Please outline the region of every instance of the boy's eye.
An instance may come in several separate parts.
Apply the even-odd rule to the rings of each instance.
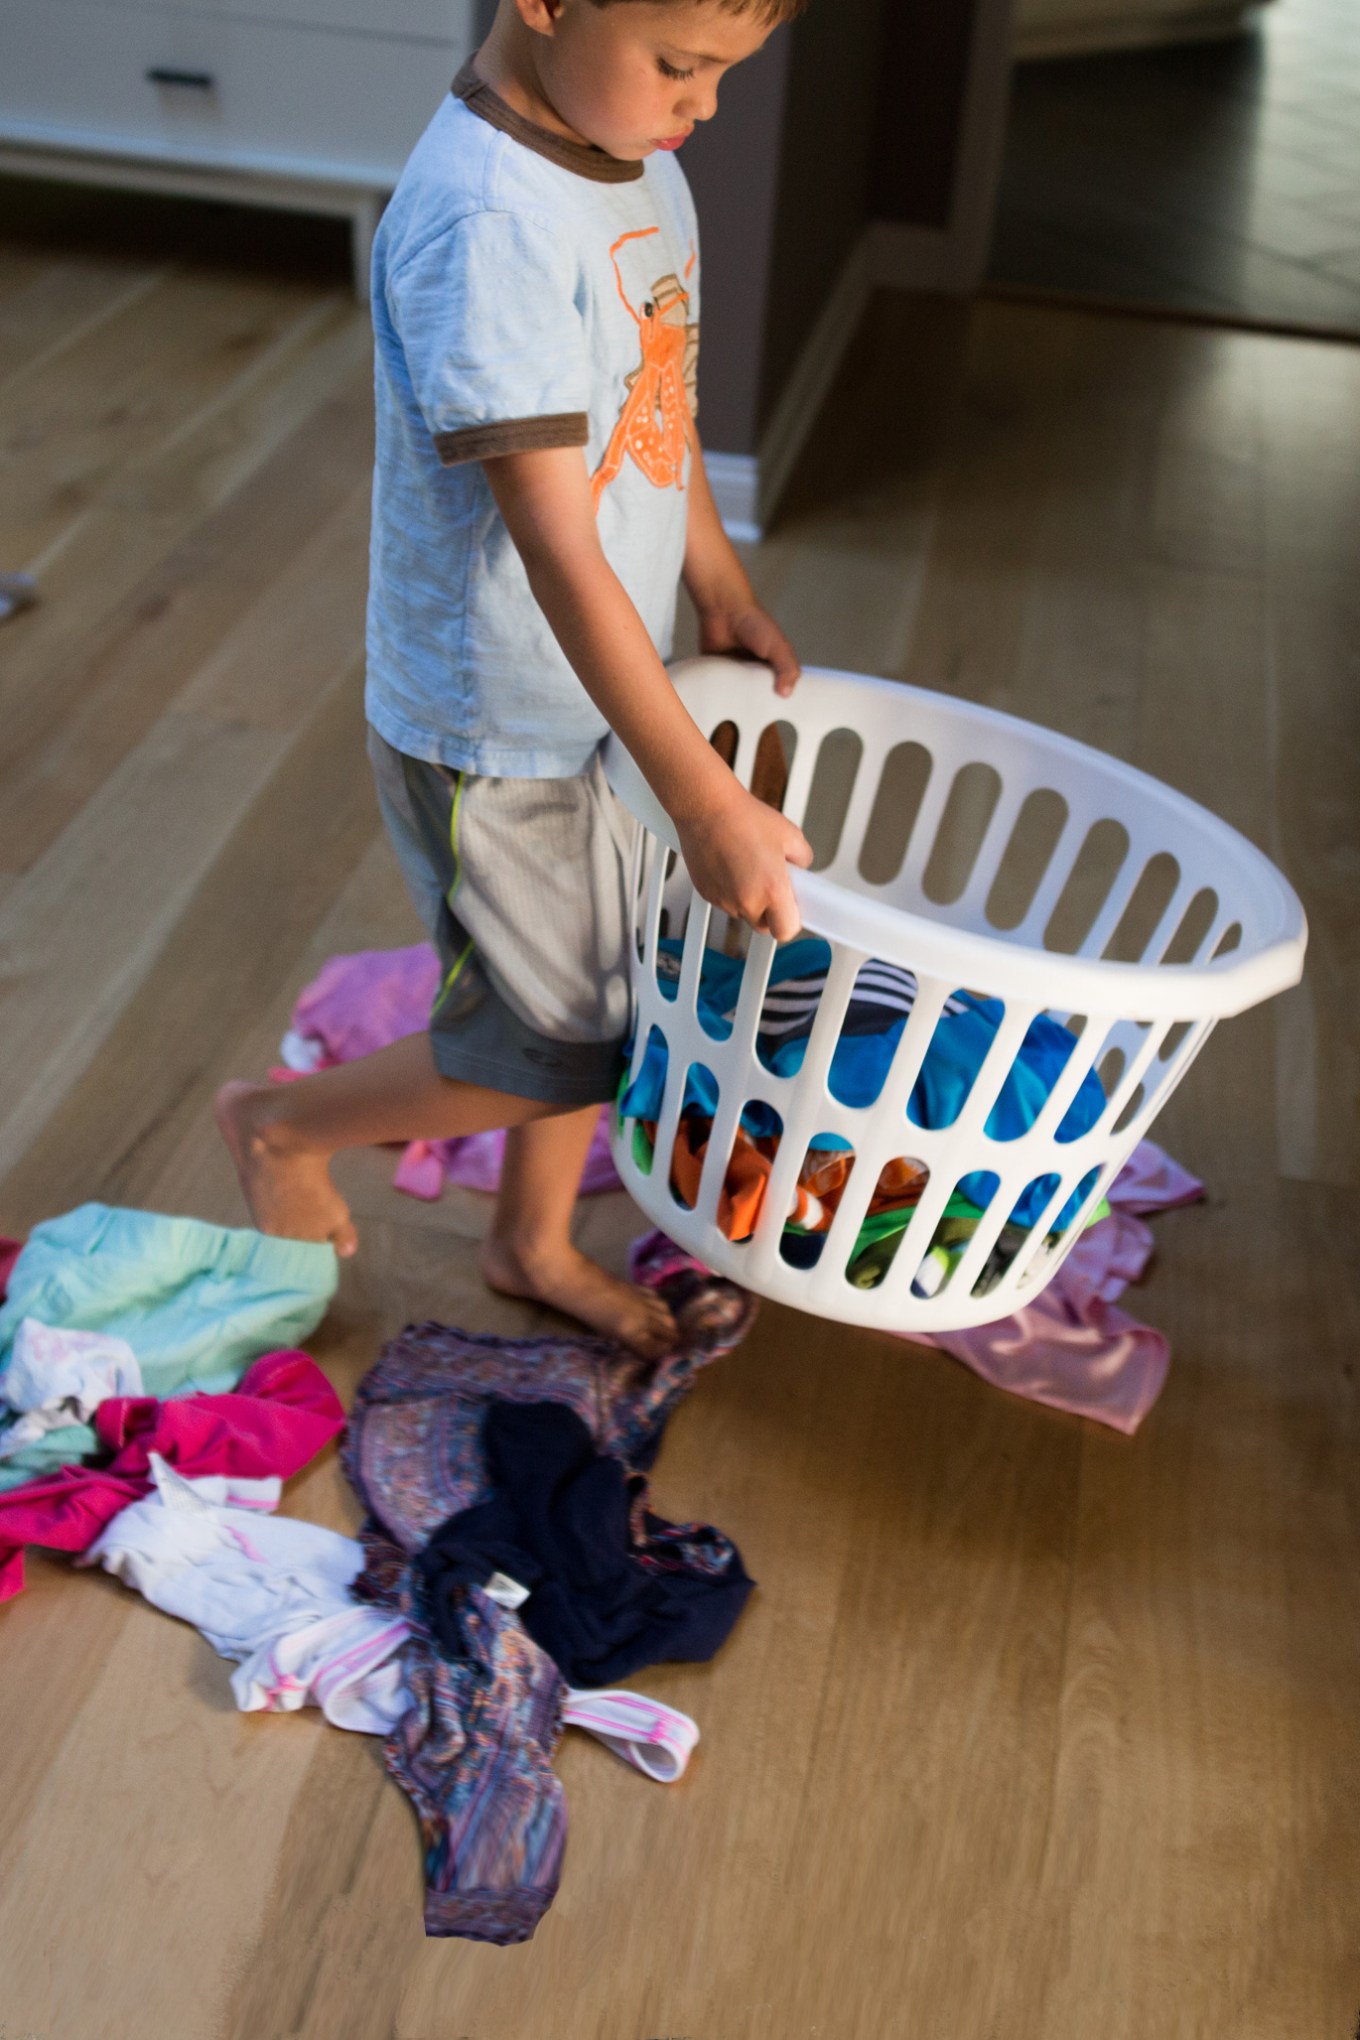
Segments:
[[[663,75],[673,80],[680,81],[687,80],[693,77],[694,73],[693,68],[683,69],[673,65],[663,57],[657,57],[658,66]]]

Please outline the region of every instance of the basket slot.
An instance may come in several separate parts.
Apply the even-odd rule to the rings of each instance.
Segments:
[[[843,1282],[845,1269],[875,1191],[878,1173],[857,1151],[849,1179],[826,1235],[818,1272],[830,1276],[838,1283]]]
[[[984,909],[987,925],[1004,933],[1018,928],[1032,911],[1040,887],[1049,873],[1070,814],[1067,800],[1052,788],[1040,786],[1023,791],[1013,826],[993,871]]]
[[[810,732],[804,732],[796,745],[784,794],[783,812],[802,828],[805,819],[808,798],[819,749]]]
[[[993,765],[976,760],[963,764],[954,774],[921,880],[924,895],[936,906],[950,906],[963,898],[973,880],[982,846],[989,832],[1002,794],[1002,778]]]
[[[955,1184],[951,1174],[933,1170],[929,1182],[900,1240],[898,1250],[882,1282],[874,1293],[890,1305],[900,1298],[904,1301],[910,1295],[911,1285],[936,1233]],[[848,1286],[845,1266],[839,1268],[842,1289]]]
[[[948,1286],[953,1286],[961,1293],[970,1295],[1009,1220],[1009,1214],[1018,1200],[1011,1198],[1005,1184],[999,1181],[980,1218],[975,1232],[959,1260],[950,1273]]]
[[[1017,1003],[1006,1007],[992,1042],[977,1071],[961,1108],[948,1130],[954,1140],[982,1133],[1018,1054],[1036,1008]]]
[[[1049,1234],[1054,1220],[1084,1178],[1064,1174],[1057,1189],[1033,1226],[1028,1239],[1019,1249],[998,1290],[1004,1300],[1025,1288],[1031,1270],[1047,1279],[1054,1273],[1081,1236],[1090,1214],[1115,1178],[1135,1143],[1121,1145],[1117,1153],[1097,1168],[1094,1181],[1055,1246],[1049,1246]]]
[[[642,919],[642,962],[650,984],[657,984],[656,972],[663,896],[666,880],[666,854],[664,846],[652,837],[651,842],[652,852]]]
[[[755,931],[752,935],[743,971],[727,1052],[734,1068],[753,1060],[759,1022],[777,946],[774,938],[765,931]]]
[[[929,906],[923,887],[923,874],[933,851],[940,824],[953,784],[953,773],[943,768],[945,761],[936,755],[933,761],[933,769],[922,796],[915,823],[894,891],[899,900],[909,895]]]
[[[667,1068],[661,1108],[657,1122],[654,1149],[654,1173],[660,1172],[663,1182],[669,1184],[673,1152],[689,1070],[689,1060],[685,1055],[676,1053],[670,1041],[666,1038]]]
[[[1167,965],[1192,965],[1203,958],[1220,912],[1220,900],[1216,889],[1204,883],[1201,878],[1158,962]]]
[[[744,1079],[736,1073],[748,1071],[753,1063],[754,1044],[768,979],[777,946],[772,936],[761,932],[753,933],[742,976],[732,1028],[720,1060],[719,1101],[713,1124],[696,1209],[702,1222],[713,1224],[746,1092]]]
[[[1075,1038],[1073,1048],[1046,1101],[1025,1136],[1036,1144],[1053,1138],[1089,1073],[1103,1058],[1111,1047],[1110,1030],[1115,1023],[1104,1016],[1090,1015],[1081,1034]]]
[[[885,1126],[896,1125],[908,1127],[908,1102],[927,1055],[946,1002],[954,988],[939,978],[922,978],[918,975],[916,999],[896,1049],[880,1094],[872,1110]],[[920,1130],[912,1126],[913,1141]]]
[[[635,1081],[642,1067],[647,1053],[654,1041],[659,1043],[662,1050],[669,1056],[669,1052],[665,1036],[661,1028],[653,1024],[644,1032],[641,1024],[635,1028],[633,1050],[624,1091]],[[634,1123],[634,1116],[630,1115],[629,1123]]]
[[[1087,828],[1085,817],[1074,814],[1064,799],[1067,817],[1056,839],[1047,865],[1024,915],[1013,931],[1017,942],[1036,950],[1043,948],[1043,933],[1051,920],[1068,881]],[[1037,790],[1053,792],[1053,788]]]
[[[842,869],[853,885],[856,870],[863,876],[863,860],[866,841],[875,821],[877,804],[888,772],[886,760],[880,772],[875,770],[871,759],[866,753],[861,759],[844,817],[834,869]]]
[[[698,1017],[698,991],[712,909],[693,888],[691,883],[691,894],[682,951],[676,1006],[681,1013]]]
[[[1121,928],[1135,906],[1136,896],[1153,862],[1153,858],[1142,859],[1129,851],[1078,952],[1082,956],[1105,957],[1110,954],[1112,945]]]
[[[1162,1043],[1179,1022],[1167,1020],[1155,1024],[1149,1028],[1138,1050],[1130,1059],[1118,1083],[1112,1092],[1100,1119],[1091,1131],[1101,1133],[1115,1127],[1129,1100],[1143,1079]],[[1167,1063],[1163,1068],[1164,1075],[1155,1088],[1159,1091],[1173,1065]]]
[[[1144,860],[1135,852],[1134,864],[1142,863],[1122,914],[1100,953],[1105,960],[1132,963],[1140,963],[1166,920],[1169,909],[1181,886],[1181,871],[1177,859],[1166,850],[1156,850]]]
[[[875,785],[868,773],[856,790],[856,801],[846,822],[850,840],[858,844],[857,869],[868,884],[886,887],[898,878],[919,817],[920,805],[933,770],[933,758],[921,743],[912,740],[896,744],[888,752]]]
[[[1107,815],[1094,821],[1087,832],[1077,859],[1044,933],[1044,947],[1051,953],[1098,957],[1122,914],[1140,874],[1140,864],[1132,857],[1129,833],[1122,823]]]
[[[668,1143],[664,1151],[666,1158],[666,1178],[670,1196],[678,1209],[688,1212],[696,1208],[676,1182],[675,1155],[684,1143],[684,1137],[678,1120],[674,1140]],[[690,1062],[686,1066],[682,1098],[694,1078],[705,1079],[718,1093],[719,1102],[722,1096],[713,1072],[705,1064]]]
[[[999,795],[977,849],[967,884],[959,896],[953,917],[956,922],[967,921],[980,932],[988,928],[986,902],[992,890],[1004,853],[1012,838],[1026,796],[1023,787],[1007,787],[1003,779]]]
[[[753,1237],[755,1251],[753,1273],[763,1273],[771,1267],[778,1252],[779,1239],[792,1199],[814,1117],[827,1096],[826,1077],[860,965],[866,960],[862,953],[845,945],[833,944],[828,974],[801,1068],[789,1094],[797,1103],[792,1123],[787,1122],[773,1168],[762,1212]]]
[[[836,864],[846,839],[846,821],[856,785],[863,778],[864,742],[858,732],[845,728],[830,729],[820,742],[801,826],[814,852],[812,871],[825,871]]]

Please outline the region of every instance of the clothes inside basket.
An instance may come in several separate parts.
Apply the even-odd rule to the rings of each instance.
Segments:
[[[917,994],[911,971],[872,959],[859,972],[827,1076],[831,1093],[847,1105],[869,1106],[879,1094]],[[908,1104],[907,1122],[923,1127],[947,1127],[957,1117],[1001,1023],[1003,1004],[959,990],[946,1001]],[[820,938],[803,936],[779,949],[773,961],[756,1037],[762,1060],[775,1074],[789,1077],[801,1068],[830,960],[830,946]],[[855,1159],[849,1142],[829,1133],[813,1138],[799,1172],[780,1250],[794,1266],[815,1266]],[[1076,1044],[1071,1031],[1042,1014],[1033,1021],[985,1125],[989,1137],[1014,1139],[1034,1123]],[[884,1277],[929,1177],[925,1165],[904,1155],[884,1166],[849,1259],[846,1275],[855,1286],[875,1287]],[[783,1127],[775,1110],[757,1099],[743,1109],[719,1204],[717,1221],[726,1238],[748,1239],[758,1218]],[[971,1239],[997,1184],[990,1172],[977,1171],[962,1178],[950,1197],[912,1287],[926,1295],[944,1286]],[[717,1099],[716,1081],[701,1064],[690,1067],[671,1163],[671,1185],[686,1204],[695,1202]],[[635,1078],[621,1089],[619,1116],[634,1119],[634,1147],[640,1166],[650,1170],[669,1052],[654,1030]],[[697,996],[701,1022],[715,1039],[730,1033],[743,967],[742,960],[705,950]],[[1058,1185],[1047,1176],[1026,1186],[973,1288],[981,1295],[995,1285]],[[1064,1117],[1058,1138],[1072,1140],[1093,1125],[1107,1102],[1099,1079],[1089,1071]],[[664,993],[678,978],[681,943],[662,939],[657,974]],[[1063,1233],[1090,1187],[1088,1178],[1049,1225],[1050,1238]]]

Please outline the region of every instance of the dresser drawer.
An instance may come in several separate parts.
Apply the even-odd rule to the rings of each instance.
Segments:
[[[472,46],[472,0],[86,0],[86,4],[145,13],[153,10],[175,17],[197,18],[215,15],[270,24],[289,23],[379,36],[455,42],[460,48]],[[26,12],[66,5],[68,0],[31,0]]]
[[[104,0],[0,0],[0,138],[137,154],[199,165],[391,185],[467,52],[467,44],[335,32],[176,7],[151,10],[110,5]]]

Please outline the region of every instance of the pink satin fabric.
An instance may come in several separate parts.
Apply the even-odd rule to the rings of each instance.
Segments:
[[[1066,1412],[1088,1417],[1131,1435],[1157,1400],[1170,1360],[1167,1337],[1116,1307],[1127,1285],[1143,1276],[1154,1250],[1154,1238],[1142,1215],[1195,1201],[1203,1195],[1203,1185],[1154,1144],[1146,1140],[1138,1147],[1108,1193],[1112,1215],[1086,1230],[1049,1286],[1021,1312],[992,1324],[958,1332],[912,1335],[916,1343],[945,1350],[994,1386]]]

